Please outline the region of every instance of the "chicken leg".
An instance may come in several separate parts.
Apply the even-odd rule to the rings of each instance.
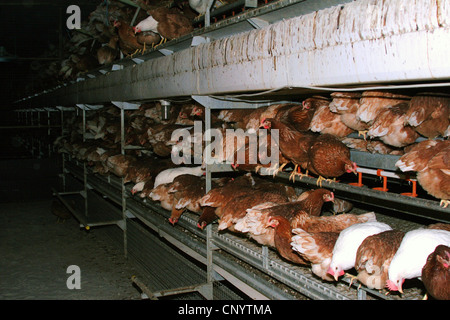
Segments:
[[[301,169],[299,168],[297,164],[296,164],[293,171],[289,177],[289,181],[290,181],[292,177],[292,182],[295,182],[295,177],[298,176],[300,177],[300,180],[303,176],[307,175],[307,173],[305,174],[301,173]]]
[[[266,169],[268,173],[273,175],[274,178],[279,172],[281,172],[284,167],[288,163],[284,163],[280,166],[279,167],[279,163],[276,163],[270,167]],[[261,166],[257,166],[255,170],[256,173],[263,167]]]
[[[156,46],[155,44],[155,48],[167,42],[167,38],[161,36],[161,40]]]
[[[133,56],[141,52],[141,49],[136,49],[136,51],[128,56],[131,56],[129,57],[133,58]]]
[[[274,177],[280,172],[282,172],[283,168],[286,166],[287,162],[285,163],[283,163],[279,168],[275,169],[273,173],[273,177]],[[277,163],[276,165],[278,166],[279,164]]]
[[[362,130],[358,131],[358,137],[362,135],[365,141],[367,140],[366,137],[368,130]]]
[[[440,202],[440,206],[444,208],[447,208],[450,203],[450,200],[441,200]]]
[[[354,280],[357,280],[357,276],[352,275],[352,274],[347,273],[346,272],[344,276],[347,278],[351,278],[350,279],[349,289],[352,285]],[[361,283],[360,283],[357,289],[359,290],[361,287]]]
[[[319,178],[317,180],[316,185],[322,187],[322,181],[325,181],[329,183],[336,182],[336,178],[331,179],[327,179],[321,176],[319,176]]]

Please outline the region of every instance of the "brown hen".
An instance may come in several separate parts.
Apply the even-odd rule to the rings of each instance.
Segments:
[[[262,119],[261,124],[263,128],[273,130],[273,129],[278,130],[279,138],[279,145],[280,151],[284,157],[294,164],[295,166],[294,170],[289,178],[295,179],[295,175],[299,175],[296,170],[299,166],[306,170],[309,159],[308,152],[314,140],[316,139],[317,135],[309,133],[304,133],[296,130],[282,122],[272,118]],[[279,168],[282,169],[283,165]]]
[[[376,215],[372,212],[357,215],[355,214],[343,214],[332,216],[309,216],[303,212],[298,214],[291,220],[291,224],[293,228],[300,228],[308,232],[339,232],[355,224],[360,223],[376,221]]]
[[[198,176],[187,174],[183,174],[175,177],[172,183],[171,188],[167,191],[174,194],[174,201],[171,213],[169,220],[173,225],[178,222],[181,215],[185,209],[195,213],[200,213],[201,210],[199,202],[202,197],[205,193],[206,184],[204,178]]]
[[[448,133],[448,128],[450,124],[449,118],[450,114],[450,96],[442,94],[425,93],[423,94],[419,94],[413,97],[410,102],[410,107],[405,116],[405,123],[413,127],[417,132],[426,137],[432,139],[438,136],[446,136]]]
[[[318,190],[304,192],[295,201],[282,203],[268,202],[261,203],[246,210],[246,215],[235,223],[235,230],[243,233],[247,233],[249,237],[253,239],[262,245],[275,246],[274,241],[274,230],[271,226],[270,219],[275,216],[282,216],[290,221],[300,214],[315,216],[319,216],[324,202],[333,201],[334,197],[333,193],[324,189],[316,189]]]
[[[431,195],[441,200],[441,206],[448,207],[450,196],[450,141],[446,140],[425,140],[413,146],[394,164],[403,171],[416,171],[417,182]]]
[[[360,101],[360,105],[356,113],[357,119],[371,125],[380,111],[387,107],[400,103],[409,101],[410,97],[405,95],[384,91],[365,91],[362,95]]]
[[[360,106],[360,102],[361,94],[356,92],[335,92],[331,94],[332,99],[333,99],[329,105],[330,111],[339,114],[343,123],[348,127],[352,129],[357,131],[365,137],[365,131],[369,128],[368,124],[358,119],[356,114]]]
[[[274,246],[279,254],[284,258],[289,261],[302,265],[308,265],[309,261],[298,254],[293,250],[291,245],[292,237],[292,228],[288,219],[280,216],[273,216],[272,219],[271,227],[274,228]]]
[[[295,129],[299,131],[306,131],[308,130],[313,116],[315,111],[322,102],[323,98],[317,97],[312,97],[303,101],[301,105],[285,104],[279,109],[274,117],[277,120],[289,125]]]
[[[362,242],[357,251],[355,262],[355,268],[358,273],[357,280],[369,288],[380,290],[384,288],[388,277],[388,271],[390,263],[392,260],[400,245],[405,233],[403,231],[395,230],[389,230],[368,237]]]
[[[317,108],[311,121],[310,126],[311,131],[315,132],[319,132],[322,134],[329,134],[333,135],[337,137],[345,137],[352,133],[354,130],[348,127],[342,120],[340,114],[331,112],[328,105],[323,105]]]
[[[315,175],[319,175],[318,183],[320,186],[322,178],[336,178],[346,173],[352,172],[356,174],[356,170],[357,168],[356,163],[350,160],[350,151],[347,146],[334,136],[329,134],[323,134],[316,138],[312,143],[308,151],[308,160],[307,169]]]
[[[404,102],[390,107],[387,107],[380,111],[374,120],[367,133],[368,137],[374,138],[378,137],[382,141],[390,146],[399,147],[403,147],[411,144],[415,142],[419,135],[411,126],[405,124],[406,113],[409,108],[409,102]]]
[[[114,22],[114,26],[117,27],[119,39],[119,46],[122,52],[126,55],[131,55],[143,49],[143,45],[138,42],[135,34],[132,27],[124,20],[116,21]]]
[[[118,46],[119,37],[117,36],[112,36],[108,44],[105,45],[98,49],[97,53],[97,57],[99,64],[103,65],[112,63],[117,57],[118,55],[118,50],[117,46]]]
[[[216,208],[220,208],[221,212],[223,206],[227,204],[232,198],[246,193],[248,190],[253,188],[256,183],[255,179],[249,173],[242,176],[240,176],[230,181],[224,185],[216,188],[212,188],[208,193],[201,198],[199,203],[202,207],[202,213],[199,218],[197,226],[202,229],[208,224],[215,220],[218,216],[216,214]],[[214,210],[208,209],[210,208],[214,208]]]
[[[340,232],[307,232],[299,227],[291,230],[295,235],[291,237],[292,242],[291,243],[292,249],[300,254],[305,259],[311,263],[311,271],[320,278],[327,281],[333,281],[334,279],[331,275],[327,273],[331,261],[333,249]]]
[[[438,245],[434,251],[428,256],[427,261],[422,270],[422,281],[428,293],[429,294],[436,299],[441,300],[450,300],[450,246]]]
[[[189,19],[182,14],[178,11],[174,9],[170,9],[165,7],[160,7],[147,11],[158,23],[157,28],[158,33],[164,38],[170,40],[180,37],[189,33],[193,31],[193,27]]]
[[[255,189],[238,197],[233,197],[220,211],[216,209],[216,214],[220,217],[218,229],[220,230],[229,229],[232,231],[237,231],[234,226],[242,218],[247,214],[247,210],[259,204],[267,202],[278,203],[284,203],[290,200],[290,193],[285,188],[281,187],[277,188],[274,186],[270,188]]]

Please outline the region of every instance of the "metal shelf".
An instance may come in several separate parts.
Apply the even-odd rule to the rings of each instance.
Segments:
[[[383,208],[399,211],[403,213],[446,223],[450,223],[450,211],[446,208],[441,207],[439,201],[407,196],[390,192],[386,192],[364,187],[359,187],[343,183],[322,181],[322,187],[334,190],[338,196],[348,200],[362,202]],[[317,187],[317,179],[310,177],[296,177],[296,184]],[[289,181],[289,174],[285,172],[280,172],[276,178],[285,181]]]
[[[212,233],[212,239],[215,246],[231,254],[239,260],[245,262],[271,276],[301,293],[314,299],[337,299],[342,300],[351,299],[351,296],[345,295],[333,289],[334,285],[326,285],[315,279],[306,268],[294,268],[276,258],[275,256],[269,257],[268,253],[263,254],[260,247],[253,245],[246,239],[241,239],[230,234],[220,234],[215,227]],[[198,229],[194,217],[186,214],[181,217],[179,225],[194,235],[193,237],[171,226],[167,221],[170,213],[150,201],[145,203],[141,200],[128,194],[127,207],[132,214],[172,243],[180,245],[174,239],[186,246],[202,257],[201,262],[206,263],[206,249],[205,244],[206,234]],[[97,176],[90,179],[92,181],[96,179],[104,181],[95,183],[96,186],[104,186],[97,190],[110,198],[118,197],[121,189],[116,189],[114,194],[114,186],[116,182],[111,182],[111,188],[107,188],[106,177]],[[248,282],[244,278],[248,275],[246,270],[237,271],[226,267],[225,263],[218,252],[214,250],[214,257],[213,264],[242,279],[241,281]],[[284,296],[279,293],[275,295],[275,288],[271,287],[263,289],[263,295],[278,299],[293,298],[288,296]],[[269,284],[258,283],[259,290]],[[194,238],[202,238],[203,242],[198,242]],[[185,251],[196,257],[194,253]],[[111,181],[116,180],[115,176]]]
[[[262,247],[245,238],[233,233],[217,231],[217,226],[212,225],[212,240],[215,248],[213,256],[213,265],[214,271],[224,276],[227,280],[243,282],[246,291],[256,290],[265,297],[276,299],[290,299],[294,297],[283,295],[279,292],[263,278],[259,279],[249,278],[248,270],[242,267],[242,263],[238,264],[237,261],[243,262],[284,284],[301,294],[313,299],[331,299],[335,300],[364,299],[368,296],[378,299],[399,299],[394,296],[386,296],[382,293],[363,287],[358,289],[356,284],[352,288],[348,288],[348,281],[343,280],[337,283],[328,283],[314,277],[308,268],[295,265],[280,259],[275,252],[266,247]],[[143,200],[137,196],[132,196],[130,192],[131,186],[126,184],[127,205],[130,215],[137,218],[171,243],[202,263],[206,264],[206,233],[196,227],[196,215],[189,212],[184,212],[175,228],[166,221],[171,216],[169,212],[150,200]],[[120,179],[114,176],[105,176],[89,173],[90,185],[95,186],[96,190],[111,199],[117,199],[121,197]],[[418,299],[416,293],[406,293],[407,299]],[[74,163],[68,166],[69,170],[74,169],[79,165]],[[221,250],[231,255],[222,255]]]

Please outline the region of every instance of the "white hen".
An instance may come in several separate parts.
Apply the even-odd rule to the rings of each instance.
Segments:
[[[340,233],[333,250],[333,254],[328,273],[335,277],[336,282],[340,275],[344,275],[344,271],[354,267],[357,251],[363,240],[369,236],[392,229],[389,225],[381,222],[367,222],[365,223],[355,224],[345,229]]]
[[[184,174],[189,174],[193,175],[200,176],[205,172],[201,165],[196,167],[179,167],[167,169],[162,171],[156,176],[154,184],[154,188],[161,184],[174,182],[173,181],[173,179],[178,176]]]
[[[223,5],[221,1],[201,0],[189,0],[189,3],[190,7],[201,15],[205,15],[208,8],[208,5],[212,5],[212,9],[217,8]]]
[[[387,287],[392,291],[398,291],[402,293],[402,285],[405,279],[410,279],[420,277],[424,266],[427,260],[428,255],[432,253],[438,245],[442,244],[445,245],[450,246],[450,231],[431,229],[417,229],[406,233],[398,249],[391,262],[388,273],[390,278],[387,281]]]
[[[133,28],[135,32],[136,33],[148,31],[151,31],[159,34],[158,29],[157,31],[158,22],[159,21],[155,20],[151,15],[145,19],[141,21]]]

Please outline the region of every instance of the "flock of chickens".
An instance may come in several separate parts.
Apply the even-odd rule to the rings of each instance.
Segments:
[[[40,89],[44,90],[78,78],[88,71],[95,69],[103,65],[108,65],[124,57],[140,54],[166,41],[178,38],[194,30],[194,19],[199,15],[205,14],[207,0],[191,0],[187,1],[175,0],[150,1],[142,0],[132,0],[141,9],[137,12],[137,7],[116,0],[99,1],[101,3],[90,14],[88,20],[81,23],[81,29],[72,31],[69,39],[64,41],[63,50],[63,60],[46,63],[36,61],[31,66],[33,73],[37,78],[32,84],[36,87],[27,89],[34,92]],[[57,47],[52,45],[44,54],[46,58],[58,56]],[[218,1],[216,6],[221,5],[226,2]],[[228,4],[234,0],[228,0]]]
[[[205,142],[193,130],[195,121],[204,122],[204,108],[196,103],[171,104],[169,118],[163,119],[160,102],[144,104],[136,110],[127,111],[125,117],[125,153],[120,148],[120,110],[114,106],[104,106],[101,110],[87,112],[84,135],[81,115],[65,119],[68,134],[58,138],[54,143],[60,151],[86,163],[97,174],[112,174],[123,178],[124,183],[133,183],[131,192],[136,196],[156,202],[171,212],[169,221],[174,225],[186,209],[199,215],[197,227],[202,228],[218,219],[218,229],[244,234],[258,243],[274,248],[283,258],[296,264],[310,266],[313,273],[325,281],[336,281],[346,270],[355,269],[357,275],[352,277],[370,288],[402,291],[402,283],[406,279],[421,277],[428,293],[437,299],[449,299],[450,225],[441,223],[405,233],[377,220],[374,213],[357,214],[345,213],[352,209],[351,204],[334,197],[334,193],[322,188],[305,191],[299,195],[291,186],[252,174],[264,165],[276,174],[288,164],[295,166],[291,176],[309,174],[326,179],[333,179],[356,170],[356,164],[350,160],[350,148],[371,152],[402,155],[397,166],[404,171],[416,171],[418,181],[428,193],[444,201],[449,199],[449,160],[450,144],[445,139],[448,135],[450,98],[441,94],[422,94],[411,97],[391,93],[370,91],[361,93],[333,93],[330,98],[313,96],[300,103],[277,104],[252,110],[234,109],[212,110],[211,121],[213,127],[224,132],[223,145],[237,142],[226,140],[225,128],[241,129],[254,134],[261,128],[279,130],[279,164],[236,164],[236,153],[230,158],[216,159],[233,163],[234,169],[248,173],[212,178],[212,188],[207,193],[203,165],[189,165],[189,158],[184,165],[174,164],[169,156],[190,148],[196,157],[194,145]],[[172,140],[173,130],[185,128],[192,134],[188,139]],[[330,216],[322,215],[324,203],[333,202],[333,211],[341,214]],[[234,150],[246,149],[246,161],[252,149],[248,147],[248,141],[242,142]],[[364,139],[351,139],[346,136],[355,130],[364,135]],[[416,144],[419,135],[429,138]]]

